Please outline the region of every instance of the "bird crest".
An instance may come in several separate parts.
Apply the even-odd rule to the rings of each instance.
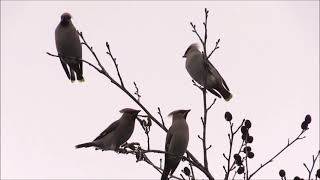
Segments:
[[[174,110],[176,111],[172,111],[172,112],[168,114],[168,117],[173,116],[175,114],[183,113],[191,111],[189,110]]]
[[[121,110],[118,112],[123,113],[129,113],[140,112],[140,110],[136,110],[131,108],[125,108]]]
[[[183,57],[187,57],[185,56],[190,52],[195,51],[193,50],[198,50],[199,52],[199,47],[200,49],[199,44],[195,43],[194,43],[190,45],[185,52],[185,53]]]

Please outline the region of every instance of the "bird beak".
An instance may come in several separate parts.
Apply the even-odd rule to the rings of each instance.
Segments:
[[[181,57],[186,58],[186,55],[184,55]]]

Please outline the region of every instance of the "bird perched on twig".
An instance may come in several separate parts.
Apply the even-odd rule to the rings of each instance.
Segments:
[[[181,156],[186,152],[188,144],[189,138],[189,130],[188,125],[186,121],[187,114],[191,111],[189,110],[177,110],[170,113],[169,116],[172,116],[172,124],[168,131],[166,136],[165,149],[166,153],[167,152],[171,154],[165,154],[165,162],[164,169],[162,175],[161,180],[167,180],[169,174],[172,175],[176,169],[181,159]],[[172,156],[175,155],[177,156]]]
[[[79,61],[79,59],[82,59],[82,49],[81,44],[78,33],[71,21],[71,14],[67,13],[65,13],[61,15],[61,20],[57,27],[55,31],[55,35],[56,47],[58,52],[58,56],[60,56],[60,60],[64,70],[68,78],[72,82],[76,81],[75,80],[75,72],[77,77],[76,77],[78,81],[82,82],[84,81],[83,74],[83,67],[82,61]]]
[[[188,72],[193,79],[198,83],[203,86],[205,86],[205,78],[206,80],[206,89],[213,94],[221,99],[221,95],[227,101],[229,101],[232,97],[232,95],[226,83],[220,74],[217,70],[211,63],[210,61],[207,61],[208,68],[205,74],[205,65],[203,55],[200,51],[198,45],[196,44],[191,44],[186,51],[183,57],[187,59],[186,60],[185,66]]]
[[[129,108],[125,108],[121,110],[120,109],[120,113],[123,113],[119,120],[115,121],[96,138],[91,142],[80,144],[75,146],[76,148],[91,147],[96,147],[97,149],[104,150],[113,150],[118,151],[120,146],[128,140],[131,136],[134,130],[135,120],[140,110],[137,110]]]

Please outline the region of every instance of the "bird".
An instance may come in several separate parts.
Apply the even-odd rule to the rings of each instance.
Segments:
[[[200,51],[199,48],[198,44],[195,43],[190,45],[183,56],[186,60],[185,66],[190,76],[198,83],[203,86],[205,86],[205,78],[206,80],[206,89],[213,94],[219,98],[224,97],[225,101],[229,101],[232,97],[232,95],[225,81],[218,71],[212,64],[210,61],[207,61],[208,68],[206,74],[205,73],[205,67],[203,55]]]
[[[83,67],[82,61],[78,61],[82,59],[82,49],[81,44],[78,33],[71,20],[72,17],[71,14],[66,12],[61,15],[61,19],[58,25],[55,30],[55,39],[57,51],[63,68],[68,78],[72,82],[76,81],[75,80],[75,72],[76,74],[76,79],[81,82],[85,81],[84,80],[83,75]]]
[[[135,120],[140,110],[137,110],[129,108],[125,108],[119,111],[123,114],[122,115],[119,119],[115,121],[110,125],[97,137],[91,142],[80,144],[75,146],[76,148],[80,148],[95,147],[95,148],[103,151],[106,150],[111,150],[118,151],[120,146],[126,142],[131,136],[134,130],[135,122]]]
[[[172,116],[172,124],[168,131],[166,136],[165,149],[166,152],[171,153],[169,154],[165,154],[165,163],[163,172],[161,178],[161,180],[167,180],[169,174],[172,175],[176,169],[181,159],[181,156],[183,156],[187,149],[189,138],[189,130],[188,125],[186,121],[187,116],[190,111],[190,109],[188,110],[177,110],[170,113],[169,116]],[[176,155],[176,156],[169,155],[171,154]]]

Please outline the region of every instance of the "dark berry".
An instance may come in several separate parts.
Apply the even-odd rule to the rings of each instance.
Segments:
[[[247,139],[247,143],[252,143],[253,141],[253,136],[248,136]]]
[[[286,175],[284,170],[282,168],[279,172],[280,177],[285,177],[285,175]]]
[[[251,160],[254,156],[254,153],[252,152],[248,152],[248,156]]]
[[[190,169],[188,167],[184,167],[183,173],[184,171],[185,175],[190,176]]]
[[[251,124],[250,120],[246,120],[245,122],[245,126],[247,129],[251,128]]]
[[[226,122],[227,121],[231,121],[232,119],[232,114],[230,112],[226,112],[225,115]]]
[[[244,126],[242,126],[241,129],[242,134],[248,134],[248,129]]]
[[[303,121],[301,125],[301,127],[303,130],[307,130],[308,128],[308,123],[305,121]]]
[[[242,166],[240,166],[237,171],[238,174],[242,174],[244,171],[244,167]]]
[[[234,154],[234,159],[237,161],[241,161],[241,156],[238,154]]]
[[[243,151],[244,153],[249,152],[251,152],[251,147],[249,146],[245,147],[244,147]]]
[[[249,134],[244,134],[241,136],[242,140],[246,141],[245,140],[247,139],[248,135]]]
[[[242,165],[241,156],[238,154],[234,154],[234,158],[236,163],[238,166]]]
[[[302,180],[297,176],[295,177],[294,178],[293,180]]]
[[[306,123],[309,124],[311,123],[311,117],[308,113],[308,115],[306,115],[305,120]]]

